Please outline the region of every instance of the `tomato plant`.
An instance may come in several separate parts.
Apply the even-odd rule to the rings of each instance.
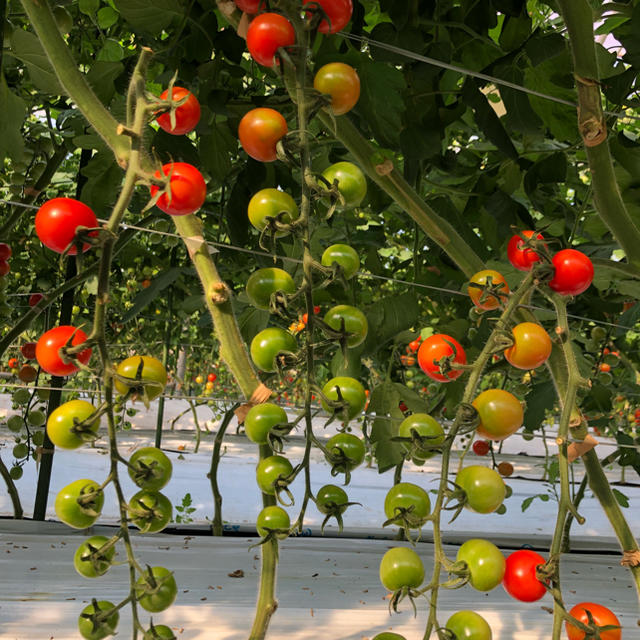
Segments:
[[[393,520],[393,524],[404,527],[406,523],[410,523],[413,528],[419,528],[426,522],[431,510],[431,503],[428,493],[421,487],[415,484],[406,482],[400,482],[392,487],[387,493],[384,503],[384,508],[385,514],[388,520]]]
[[[391,591],[395,591],[405,588],[419,588],[424,579],[424,567],[422,561],[416,552],[412,549],[405,547],[395,547],[388,550],[384,555],[381,561],[379,571],[381,581],[384,587]]]
[[[160,490],[168,483],[171,478],[173,469],[171,461],[163,451],[155,447],[144,447],[134,451],[129,460],[129,465],[127,469],[130,477],[137,486],[143,489],[154,491]]]
[[[366,449],[363,440],[353,434],[347,433],[338,433],[330,438],[326,444],[326,448],[329,455],[340,461],[334,464],[330,458],[329,460],[333,465],[332,473],[345,473],[350,471],[359,466],[364,460]]]
[[[190,164],[183,162],[174,162],[163,165],[162,172],[156,170],[154,177],[159,180],[168,176],[166,191],[156,200],[156,206],[166,214],[179,216],[193,213],[201,208],[206,198],[206,185],[203,177],[199,170]],[[161,189],[158,185],[153,184],[150,188],[151,196],[155,197]]]
[[[404,419],[400,424],[398,428],[398,436],[404,438],[414,438],[417,434],[421,439],[416,442],[403,442],[402,445],[406,452],[414,457],[414,461],[422,463],[435,454],[433,449],[441,445],[444,441],[444,431],[440,423],[431,416],[425,413],[414,413]]]
[[[100,417],[90,418],[96,414],[96,408],[88,401],[77,399],[66,402],[55,409],[48,418],[46,428],[50,439],[56,446],[65,449],[76,449],[86,442],[96,439],[100,423]]]
[[[177,595],[177,585],[174,577],[170,571],[163,567],[152,567],[146,571],[137,581],[135,590],[136,596],[141,607],[148,611],[153,613],[163,611],[172,605]]]
[[[49,330],[40,337],[36,345],[36,358],[41,368],[49,374],[62,377],[70,375],[80,370],[75,362],[63,357],[60,353],[60,349],[64,347],[75,347],[86,342],[87,336],[82,330],[68,325],[62,325]],[[84,365],[88,363],[91,357],[92,350],[88,348],[73,356],[77,361]]]
[[[620,626],[620,622],[614,613],[608,608],[596,603],[586,602],[582,602],[574,606],[569,612],[570,615],[586,625],[590,624],[587,612],[590,613],[594,624],[598,627],[611,625]],[[586,636],[585,632],[568,622],[566,622],[566,629],[568,640],[585,640]],[[615,629],[600,632],[600,640],[622,640],[622,629]]]
[[[246,285],[246,293],[251,303],[256,307],[260,309],[269,309],[271,298],[276,292],[282,292],[286,294],[294,294],[296,287],[293,278],[284,270],[274,267],[266,267],[258,270],[251,274]]]
[[[83,608],[78,620],[78,626],[81,636],[87,640],[100,640],[114,634],[119,622],[119,614],[113,603],[109,601],[101,600],[88,605]],[[114,611],[105,618],[97,619],[97,615],[108,612]]]
[[[323,388],[323,395],[330,401],[338,401],[341,399],[346,403],[347,419],[352,419],[359,415],[364,409],[366,402],[366,396],[364,388],[360,382],[354,378],[341,376],[333,378],[327,382]],[[331,414],[337,413],[338,417],[342,415],[342,409],[331,408],[323,398],[321,402],[323,409]]]
[[[105,536],[92,536],[83,542],[77,549],[74,555],[74,567],[79,574],[88,578],[95,578],[104,575],[112,565],[115,554],[115,546],[110,546],[104,550],[102,549],[110,540]]]
[[[534,551],[526,549],[522,549],[514,552],[507,557],[505,573],[503,580],[503,587],[512,597],[518,600],[526,602],[533,602],[538,600],[544,596],[546,592],[545,586],[536,576],[536,568],[546,562],[542,556]]]
[[[295,41],[295,31],[290,21],[282,15],[268,12],[256,16],[249,25],[247,33],[247,47],[252,57],[260,64],[267,67],[273,66],[276,53],[279,48],[293,45]]]
[[[327,267],[332,267],[334,263],[342,268],[342,273],[346,279],[350,279],[356,274],[360,267],[360,259],[358,253],[351,246],[344,244],[335,244],[328,247],[323,253],[321,259],[321,264]]]
[[[42,205],[36,213],[35,222],[36,233],[41,242],[50,249],[58,253],[66,252],[70,255],[77,255],[77,247],[74,241],[79,226],[94,229],[99,226],[98,221],[93,211],[86,204],[71,198],[62,197],[49,200]],[[92,246],[87,242],[82,242],[82,252],[85,252]],[[89,235],[97,236],[97,230]]]
[[[195,128],[199,121],[201,116],[201,110],[199,102],[195,95],[185,88],[173,86],[171,96],[172,101],[178,102],[186,98],[185,102],[174,108],[174,123],[172,126],[171,115],[170,111],[163,113],[156,118],[158,125],[166,132],[173,135],[183,135],[190,132]],[[168,100],[169,96],[169,91],[167,88],[160,96],[161,100]]]
[[[283,408],[272,403],[264,403],[253,406],[248,412],[245,418],[244,425],[247,437],[253,442],[257,444],[267,444],[268,440],[268,436],[272,428],[279,424],[284,425],[288,423],[287,415]]]
[[[504,482],[498,473],[486,467],[477,465],[470,465],[460,470],[456,477],[455,483],[465,491],[467,499],[466,506],[479,513],[490,513],[496,511],[502,504],[506,495],[506,488]]]
[[[434,334],[423,341],[418,351],[418,363],[423,372],[431,379],[441,382],[448,382],[456,379],[463,373],[463,369],[459,369],[451,368],[448,363],[450,362],[462,365],[466,364],[466,355],[464,350],[460,344],[452,337],[444,334]],[[440,364],[444,360],[444,369]]]
[[[132,496],[128,504],[128,511],[131,522],[136,526],[144,533],[155,533],[160,531],[166,527],[172,519],[173,511],[173,507],[171,501],[163,494],[158,491],[148,490],[141,490]]]
[[[59,519],[72,528],[84,529],[94,524],[101,512],[104,502],[104,494],[96,482],[86,479],[80,479],[71,483],[60,490],[55,499],[55,512]]]
[[[506,561],[500,550],[490,541],[482,539],[470,539],[463,543],[457,553],[456,560],[466,563],[470,574],[469,583],[474,588],[480,591],[490,591],[501,583],[505,573]]]
[[[452,632],[457,640],[492,640],[492,632],[490,626],[483,617],[474,611],[468,610],[463,610],[455,613],[446,621],[445,628]]]
[[[483,310],[490,310],[495,309],[504,304],[510,291],[505,279],[498,271],[488,269],[480,271],[474,274],[470,280],[470,284],[467,289],[468,293],[474,305]],[[489,290],[495,290],[498,295],[490,295]]]
[[[151,356],[145,356],[136,355],[128,358],[119,363],[116,369],[115,388],[122,396],[128,393],[134,397],[144,395],[150,400],[157,398],[163,391],[167,381],[167,372],[162,362]]]
[[[329,95],[331,99],[330,108],[334,115],[342,115],[349,112],[355,105],[358,101],[360,94],[360,79],[355,69],[349,65],[339,62],[333,62],[325,65],[318,70],[314,78],[314,88],[321,93]]]
[[[291,475],[293,471],[293,467],[288,459],[283,456],[277,455],[272,455],[261,460],[258,464],[256,470],[256,481],[261,491],[266,494],[275,495],[278,488],[278,483]]]
[[[524,413],[521,402],[510,392],[500,389],[487,389],[474,399],[472,403],[478,412],[480,421],[476,431],[479,436],[489,440],[500,441],[515,433],[522,425],[524,417]]]
[[[339,203],[338,208],[349,209],[357,207],[362,203],[367,192],[367,184],[366,179],[359,167],[352,163],[343,161],[331,165],[322,172],[323,178],[332,186],[336,181],[338,190],[344,199],[344,203]]]
[[[277,359],[280,354],[293,353],[297,351],[297,343],[295,338],[289,333],[282,328],[271,327],[259,332],[253,339],[250,346],[250,351],[252,360],[260,370],[268,372],[274,372],[277,368]]]
[[[287,134],[288,128],[286,120],[278,111],[270,108],[263,107],[250,110],[240,121],[238,132],[240,143],[247,154],[259,162],[274,162],[277,157],[277,143]]]
[[[366,316],[358,309],[350,305],[337,305],[329,310],[324,317],[324,322],[337,332],[344,331],[348,336],[346,341],[347,347],[354,347],[360,345],[366,338],[368,331],[368,324]]]
[[[288,537],[288,533],[291,526],[290,518],[287,512],[279,506],[267,506],[262,509],[258,515],[256,522],[257,533],[262,537],[268,536],[269,530],[279,532],[275,535],[279,539],[284,539]]]
[[[319,5],[322,9],[327,19],[323,19],[318,27],[320,32],[326,34],[330,34],[335,33],[343,29],[348,23],[351,18],[353,10],[352,0],[313,0],[313,4]],[[305,2],[305,6],[311,3]]]
[[[505,350],[504,355],[508,362],[513,366],[520,369],[534,369],[545,363],[551,353],[552,347],[551,339],[543,327],[538,324],[530,322],[521,322],[512,329],[514,344]]]
[[[524,230],[510,238],[507,248],[507,256],[510,263],[517,269],[521,271],[530,271],[534,264],[541,260],[539,254],[524,244],[534,236],[535,231],[529,230]],[[535,239],[541,241],[544,239],[542,235],[538,233]]]
[[[561,295],[570,296],[579,295],[588,289],[594,277],[594,269],[593,264],[589,258],[583,253],[574,249],[563,249],[552,256],[552,264],[555,270],[554,276],[548,283],[550,288]]]
[[[262,231],[269,225],[269,217],[284,224],[289,224],[298,219],[299,215],[298,207],[292,197],[288,194],[280,190],[272,188],[261,189],[251,199],[248,206],[248,216],[251,223],[258,231]],[[282,230],[278,230],[274,233],[276,237],[282,237],[286,235],[288,231]]]

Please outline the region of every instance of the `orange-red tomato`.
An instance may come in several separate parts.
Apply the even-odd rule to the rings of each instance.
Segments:
[[[255,17],[249,25],[247,33],[247,47],[251,55],[259,64],[269,67],[273,66],[275,55],[279,47],[286,47],[295,44],[295,33],[293,25],[287,18],[277,13],[265,12]]]
[[[481,309],[486,310],[491,310],[496,308],[505,303],[509,292],[509,288],[504,278],[498,271],[488,269],[477,272],[470,280],[470,285],[467,290],[472,302]],[[482,286],[489,284],[490,279],[493,286],[501,285],[499,298],[492,295],[485,296],[481,301],[484,292]],[[472,285],[481,285],[481,287],[474,286]]]
[[[527,239],[532,238],[535,232],[531,230],[525,230],[513,236],[508,243],[507,252],[508,259],[515,268],[521,271],[530,271],[535,263],[541,260],[540,256],[532,249],[528,248],[524,248],[525,241],[521,236]],[[536,234],[536,240],[543,240],[542,234]]]
[[[535,323],[528,322],[524,322],[515,326],[512,330],[514,341],[513,345],[504,351],[505,358],[514,367],[525,370],[537,368],[546,362],[551,352],[552,346],[551,340],[548,334],[543,327]]]
[[[589,602],[584,602],[576,605],[569,611],[570,615],[585,624],[589,624],[587,610],[591,613],[594,623],[598,626],[602,626],[613,625],[620,626],[620,622],[612,611],[602,605]],[[568,640],[584,640],[586,636],[584,632],[567,622],[566,625]],[[622,629],[600,632],[600,640],[622,640]]]
[[[187,163],[181,162],[163,164],[162,174],[157,170],[154,175],[157,179],[163,176],[169,176],[169,191],[162,194],[156,203],[157,208],[170,215],[187,215],[195,212],[202,206],[206,197],[206,186],[203,176],[197,168]],[[158,193],[159,187],[153,184],[150,189],[152,197]]]
[[[242,119],[239,125],[238,133],[241,145],[248,155],[260,162],[274,162],[277,157],[276,144],[287,133],[288,127],[285,118],[277,111],[270,108],[256,108],[248,112]]]
[[[172,92],[172,100],[176,102],[186,98],[185,102],[174,109],[175,122],[175,128],[171,124],[171,117],[170,112],[163,113],[156,118],[158,125],[166,132],[173,135],[182,135],[191,132],[196,126],[200,120],[201,112],[200,104],[195,95],[185,88],[181,87],[173,87]],[[168,100],[168,88],[159,96],[163,100]]]
[[[500,389],[490,389],[481,393],[472,403],[479,413],[480,423],[477,428],[477,434],[481,437],[495,441],[503,440],[519,429],[523,422],[523,409],[519,400],[510,392]]]
[[[314,78],[314,88],[320,92],[331,96],[331,111],[336,115],[342,115],[350,111],[358,101],[360,94],[360,79],[355,69],[349,65],[339,62],[334,62],[325,65],[319,69]]]
[[[442,334],[435,334],[424,340],[421,345],[418,351],[418,363],[423,372],[432,379],[441,382],[448,382],[456,379],[463,373],[463,369],[451,369],[443,375],[438,364],[441,359],[455,354],[453,361],[459,364],[466,364],[466,355],[464,349],[455,339],[450,336]]]
[[[64,362],[59,352],[60,348],[67,346],[76,346],[86,342],[87,336],[83,330],[67,325],[62,325],[54,328],[44,333],[37,342],[36,349],[36,358],[41,368],[49,374],[57,376],[66,376],[76,372],[80,368],[73,362]],[[91,356],[91,349],[87,348],[75,356],[80,363],[87,364]]]

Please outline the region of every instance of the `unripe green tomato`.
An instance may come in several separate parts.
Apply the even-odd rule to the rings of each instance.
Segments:
[[[73,427],[77,424],[86,420],[96,413],[95,407],[88,401],[76,399],[65,403],[61,405],[51,413],[47,422],[47,432],[52,442],[58,447],[65,449],[76,449],[86,442],[85,440],[73,431]],[[100,424],[100,418],[98,418],[87,425],[87,434],[97,434]]]
[[[129,475],[137,486],[147,490],[157,491],[163,488],[170,481],[172,474],[172,465],[171,461],[163,451],[155,447],[145,447],[135,451],[130,457],[128,471]]]
[[[427,438],[424,442],[424,448],[418,451],[413,451],[414,458],[423,462],[434,455],[434,451],[429,448],[440,446],[444,441],[444,431],[440,423],[431,416],[425,413],[415,413],[405,418],[398,427],[398,436],[406,438],[412,437],[412,430],[417,432],[418,435]],[[402,443],[403,448],[407,451],[412,449],[412,443]]]
[[[490,468],[478,465],[470,465],[460,470],[456,477],[455,483],[463,489],[467,496],[466,506],[473,511],[480,513],[491,513],[497,510],[504,500],[506,495],[506,487],[502,478],[497,472]]]
[[[400,509],[411,510],[410,517],[421,523],[415,526],[420,526],[426,522],[429,515],[431,505],[428,493],[421,487],[412,483],[405,482],[401,482],[391,487],[385,498],[384,507],[385,514],[388,519],[397,518]],[[402,520],[399,520],[396,524],[402,525]]]
[[[43,411],[37,410],[33,410],[28,413],[27,418],[28,423],[32,426],[38,427],[44,425],[46,420],[46,416]]]
[[[100,640],[114,634],[119,621],[119,614],[112,602],[103,600],[97,602],[97,610],[92,603],[87,605],[82,611],[78,619],[78,626],[80,633],[85,640]],[[92,615],[101,612],[107,612],[114,609],[112,614],[95,626],[93,618],[85,618],[84,615]]]
[[[279,353],[286,352],[290,352],[295,353],[298,348],[295,338],[289,333],[282,328],[271,327],[259,332],[253,339],[251,343],[250,350],[251,356],[253,361],[260,370],[267,372],[272,372],[276,371],[276,357]]]
[[[256,481],[261,491],[266,494],[275,495],[276,491],[275,483],[278,479],[288,477],[293,471],[293,467],[288,459],[283,456],[277,455],[272,455],[261,460],[257,466],[256,471]]]
[[[339,389],[343,400],[348,406],[347,413],[348,419],[352,419],[359,415],[364,409],[366,402],[366,396],[364,388],[359,381],[351,377],[335,377],[328,381],[323,388],[323,393],[329,400],[338,401],[338,393],[337,389]],[[334,409],[330,408],[323,399],[321,403],[324,410],[332,414]],[[338,415],[341,415],[341,410]]]
[[[104,503],[104,494],[95,481],[87,479],[79,479],[66,486],[57,494],[54,506],[56,514],[60,520],[72,528],[83,529],[93,525],[98,518]],[[96,492],[90,505],[80,505],[77,499]]]
[[[492,640],[492,632],[490,627],[484,618],[475,612],[470,610],[463,610],[455,613],[448,619],[445,628],[452,632],[458,640]]]
[[[26,457],[29,451],[27,444],[23,443],[19,443],[21,444],[16,444],[13,448],[12,453],[14,458],[18,460]]]
[[[279,291],[289,294],[293,294],[296,290],[294,280],[286,271],[273,267],[260,269],[251,274],[246,285],[246,291],[250,301],[254,306],[260,309],[269,309],[270,301],[273,294]]]
[[[117,379],[114,382],[116,390],[122,395],[126,394],[132,387],[140,395],[143,387],[149,400],[152,400],[161,395],[167,382],[167,372],[162,362],[152,356],[143,355],[145,356],[136,355],[126,359],[118,364],[116,371],[118,375],[124,378],[131,379],[131,383],[126,383]],[[136,380],[140,366],[142,360],[142,364],[140,378]]]
[[[154,625],[153,629],[150,629],[144,632],[143,640],[177,640],[177,639],[171,628],[166,625]]]
[[[321,260],[322,265],[328,267],[332,267],[333,263],[337,263],[342,268],[343,274],[346,279],[350,279],[356,274],[360,267],[360,259],[358,253],[351,246],[344,244],[335,244],[328,247],[323,253]]]
[[[288,537],[288,532],[291,526],[289,514],[282,508],[278,506],[267,506],[261,510],[257,518],[256,524],[257,532],[261,537],[265,537],[268,533],[267,529],[276,530],[284,530],[286,533],[277,534],[277,538],[282,540]]]
[[[462,544],[456,556],[456,561],[463,561],[467,564],[470,574],[469,584],[477,590],[486,592],[491,590],[501,583],[506,569],[506,561],[501,551],[490,541],[482,539],[471,539]]]
[[[338,180],[338,189],[344,198],[345,202],[339,208],[346,209],[354,208],[360,205],[366,195],[367,189],[367,184],[366,179],[359,167],[352,163],[348,162],[339,162],[330,166],[322,172],[322,176],[327,180],[330,185]]]
[[[136,583],[136,596],[141,607],[148,611],[153,613],[163,611],[172,605],[177,595],[177,585],[174,577],[169,570],[163,567],[152,567],[151,574],[156,583],[156,587],[150,583],[151,577],[148,570],[140,577]]]
[[[92,536],[83,542],[77,549],[74,555],[74,567],[79,574],[87,578],[95,578],[104,575],[112,565],[112,561],[115,555],[115,546],[111,546],[104,552],[98,551],[110,540],[105,536]],[[96,550],[96,554],[92,561],[92,549]]]
[[[19,480],[22,476],[23,475],[23,471],[22,467],[18,466],[13,466],[10,470],[9,474],[10,474],[11,479],[15,480]]]
[[[405,636],[391,632],[383,632],[377,635],[371,640],[406,640]]]
[[[338,305],[327,311],[323,321],[336,331],[340,331],[344,323],[344,329],[347,334],[352,334],[347,339],[347,346],[352,347],[360,345],[366,338],[368,331],[368,323],[365,315],[358,309],[350,305]]]
[[[289,194],[274,188],[268,188],[260,190],[251,199],[248,206],[248,216],[251,223],[258,231],[263,231],[268,225],[268,217],[277,219],[284,224],[289,224],[296,220],[299,216],[299,212],[298,207],[294,200]],[[276,237],[281,237],[287,235],[286,231],[282,230],[275,233]],[[281,213],[285,214],[278,218]]]
[[[272,403],[263,403],[252,407],[246,415],[244,424],[247,437],[253,442],[257,444],[267,444],[268,440],[268,435],[271,429],[278,424],[285,424],[288,422],[286,412],[280,407]]]
[[[335,513],[337,511],[340,515],[346,511],[348,500],[348,494],[340,487],[332,484],[328,484],[320,488],[316,495],[316,505],[319,511],[326,515]]]
[[[388,550],[383,557],[381,562],[379,571],[382,584],[390,591],[396,591],[405,587],[416,589],[421,585],[424,579],[424,566],[418,554],[412,549],[405,547],[395,547]]]
[[[21,431],[25,423],[23,418],[19,415],[12,415],[7,421],[7,426],[11,432],[17,433]]]
[[[140,529],[144,533],[155,533],[164,529],[172,519],[173,509],[171,501],[163,494],[158,491],[142,490],[133,495],[128,504],[129,517],[132,523]]]
[[[26,389],[18,389],[13,393],[12,398],[13,402],[18,405],[22,405],[28,403],[31,397],[31,393]]]
[[[352,434],[343,432],[335,435],[329,439],[326,445],[326,449],[330,454],[344,458],[344,462],[340,462],[334,467],[335,471],[342,473],[353,470],[363,462],[366,452],[366,448],[363,440]]]

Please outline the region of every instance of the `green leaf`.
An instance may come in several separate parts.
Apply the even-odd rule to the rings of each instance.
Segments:
[[[4,75],[0,75],[0,111],[2,114],[0,121],[0,161],[8,156],[15,160],[21,160],[23,156],[24,146],[24,141],[21,133],[21,129],[27,110],[25,102],[21,98],[10,91],[5,81]]]
[[[525,6],[523,12],[520,16],[508,16],[505,18],[499,39],[499,43],[504,51],[513,51],[521,47],[531,33],[532,21],[526,10]]]
[[[255,335],[267,327],[270,315],[269,311],[257,309],[248,305],[237,317],[238,324],[242,337],[248,345]]]
[[[169,26],[173,20],[183,19],[184,11],[177,0],[115,0],[114,3],[116,8],[125,19],[132,26],[134,30],[151,33],[155,35],[159,34],[162,30]]]
[[[527,432],[532,432],[539,429],[545,418],[546,412],[552,410],[555,402],[555,389],[552,381],[547,381],[534,385],[525,398],[526,402],[526,406],[523,423]]]
[[[628,508],[630,505],[628,497],[617,489],[612,487],[613,496],[614,495],[618,504],[624,508]]]
[[[400,396],[397,383],[384,382],[371,390],[369,409],[370,413],[375,413],[378,417],[374,419],[371,431],[371,441],[375,446],[374,452],[378,465],[379,472],[383,473],[401,462],[403,458],[402,446],[390,439],[397,434],[398,425],[404,416],[399,409]]]
[[[237,152],[238,145],[237,138],[233,136],[227,123],[221,123],[213,122],[210,133],[200,136],[199,143],[199,148],[202,165],[208,172],[217,184],[223,184],[227,178],[231,170],[232,165],[231,160],[232,155]]]
[[[122,169],[116,163],[112,152],[104,147],[101,141],[97,139],[96,144],[100,149],[83,169],[81,173],[89,179],[82,189],[81,200],[97,212],[107,212],[113,205],[115,201],[115,196],[119,191],[122,181]],[[108,217],[104,214],[97,217]]]
[[[115,84],[116,80],[124,72],[124,66],[121,62],[115,61],[96,61],[92,66],[86,76],[87,81],[91,87],[103,104],[108,105],[111,101],[116,91]]]
[[[400,401],[404,402],[409,411],[413,413],[427,413],[427,404],[424,398],[414,391],[410,389],[405,385],[400,383],[395,383],[396,388]]]
[[[10,53],[25,64],[31,79],[38,89],[46,93],[55,95],[59,95],[63,93],[54,71],[37,37],[33,33],[17,28],[11,33],[11,46]]]
[[[79,0],[78,5],[80,12],[86,15],[93,16],[98,10],[100,4],[100,0]]]
[[[149,287],[140,291],[134,300],[133,305],[123,316],[121,322],[126,323],[134,318],[153,301],[157,299],[162,291],[171,286],[184,271],[183,267],[175,267],[162,272],[153,278]]]
[[[110,7],[103,7],[98,11],[97,16],[98,26],[102,29],[107,29],[117,23],[119,17],[119,13]]]
[[[122,47],[118,41],[109,38],[104,41],[103,46],[98,53],[97,58],[98,61],[111,62],[116,62],[122,60],[124,56],[124,52]]]
[[[367,309],[366,313],[369,323],[369,331],[365,346],[365,351],[370,352],[378,349],[401,332],[412,327],[416,322],[419,316],[418,301],[414,293],[405,293],[400,295],[383,298],[377,302],[374,306]]]

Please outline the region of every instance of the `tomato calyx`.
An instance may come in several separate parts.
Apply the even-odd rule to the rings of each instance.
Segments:
[[[133,496],[129,502],[127,508],[129,517],[142,533],[154,533],[163,529],[168,523],[171,518],[172,512],[170,501],[160,491],[143,490]]]
[[[422,435],[415,428],[410,428],[410,437],[398,436],[392,436],[391,441],[404,444],[404,454],[406,459],[423,458],[426,453],[432,454],[442,452],[442,435]]]
[[[486,276],[484,283],[472,281],[469,282],[468,287],[469,290],[474,290],[481,293],[476,300],[474,295],[474,303],[480,311],[487,310],[490,308],[503,307],[510,292],[508,287],[505,282],[494,282],[494,277],[490,274]]]
[[[114,547],[121,536],[116,535],[99,546],[93,543],[99,538],[90,538],[79,547],[76,557],[79,563],[84,564],[94,573],[99,576],[105,574],[113,563]]]
[[[76,500],[81,512],[85,515],[96,518],[101,515],[102,505],[104,500],[103,495],[102,486],[94,490],[93,485],[86,485],[90,488],[84,487],[81,489],[80,494]]]
[[[399,527],[405,530],[405,532],[411,529],[416,529],[420,530],[427,520],[428,522],[429,516],[425,521],[425,518],[416,515],[416,505],[411,504],[407,507],[399,506],[394,506],[394,515],[383,523],[383,527],[394,525]]]

